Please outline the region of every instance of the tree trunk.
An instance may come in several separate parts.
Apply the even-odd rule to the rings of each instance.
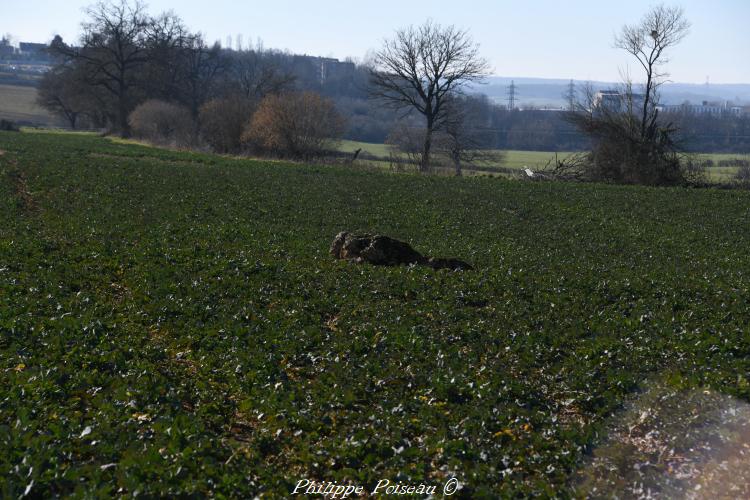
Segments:
[[[429,168],[430,164],[430,156],[432,140],[433,126],[432,120],[428,117],[427,127],[426,131],[420,168],[420,172],[427,172]]]
[[[651,88],[652,84],[652,71],[649,67],[647,74],[647,79],[645,91],[643,107],[642,114],[641,126],[640,131],[642,139],[645,138],[647,125],[648,113],[648,108],[650,101],[652,90]]]
[[[121,95],[119,99],[118,114],[118,124],[120,136],[127,139],[130,135],[127,113],[127,106],[125,100],[125,96]]]
[[[127,113],[127,86],[125,82],[125,78],[124,71],[120,70],[120,80],[118,83],[118,124],[120,136],[124,138],[130,137],[130,130]]]
[[[454,153],[453,156],[455,175],[458,177],[462,176],[462,169],[461,164],[460,155]]]

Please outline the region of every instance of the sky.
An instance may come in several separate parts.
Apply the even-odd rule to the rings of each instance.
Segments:
[[[260,39],[265,47],[315,55],[362,60],[398,28],[420,24],[429,19],[441,24],[451,24],[469,31],[497,76],[554,78],[599,81],[617,81],[622,70],[637,76],[637,63],[624,52],[613,47],[613,38],[623,25],[635,23],[655,2],[642,0],[611,1],[607,0],[467,0],[459,1],[383,0],[366,2],[351,0],[267,0],[259,1],[237,0],[151,0],[146,2],[152,14],[172,10],[180,16],[192,30],[202,32],[210,42],[219,40],[225,47],[228,35],[236,47],[238,35],[242,36],[243,46]],[[675,5],[682,6],[692,26],[689,36],[670,52],[667,68],[674,82],[691,83],[744,83],[750,83],[750,0],[683,0]],[[0,0],[0,33],[13,35],[15,41],[47,42],[57,33],[68,41],[78,39],[85,8],[92,0]]]

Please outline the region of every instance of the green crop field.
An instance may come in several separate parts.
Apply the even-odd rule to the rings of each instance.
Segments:
[[[374,486],[381,480],[440,486],[454,476],[463,487],[456,498],[609,495],[590,460],[608,454],[613,422],[630,415],[629,404],[653,383],[681,393],[721,394],[739,402],[750,401],[750,193],[746,191],[654,188],[390,174],[364,169],[245,160],[117,143],[91,135],[0,132],[0,494],[3,498],[77,496],[287,498],[302,479]],[[381,232],[407,241],[424,254],[466,259],[477,269],[464,272],[434,271],[425,267],[377,267],[334,261],[327,253],[331,239],[341,230]],[[686,460],[695,449],[681,434],[666,449],[631,446],[628,453],[650,465],[639,468],[620,460],[621,481],[636,485],[648,470],[674,475],[667,455]],[[628,433],[640,432],[648,419],[638,411]]]
[[[40,125],[51,125],[60,124],[58,120],[36,104],[36,88],[29,86],[21,86],[0,84],[0,118],[18,122]]]

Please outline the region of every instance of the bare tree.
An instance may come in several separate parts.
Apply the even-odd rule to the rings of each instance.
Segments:
[[[42,107],[66,120],[71,129],[75,129],[79,122],[80,117],[96,105],[88,88],[82,80],[81,71],[74,65],[61,65],[54,67],[41,78],[37,91],[37,103]]]
[[[145,27],[145,45],[147,60],[135,83],[144,91],[147,96],[160,98],[166,100],[173,100],[179,93],[180,81],[183,75],[183,56],[189,49],[194,36],[189,32],[181,18],[172,12],[166,12],[149,19]]]
[[[683,9],[679,7],[667,7],[662,4],[651,9],[641,20],[638,24],[624,26],[615,39],[615,47],[623,49],[635,57],[645,72],[644,92],[640,115],[640,134],[642,138],[646,136],[649,126],[649,122],[653,123],[656,118],[656,107],[658,103],[658,88],[669,75],[660,68],[668,61],[666,51],[680,42],[688,33],[691,24],[685,19]]]
[[[561,171],[569,178],[574,170],[579,169],[581,176],[591,180],[636,184],[661,185],[676,185],[690,182],[694,176],[688,167],[689,162],[677,137],[678,129],[671,123],[658,117],[659,88],[668,75],[662,67],[667,61],[666,51],[685,38],[690,26],[681,8],[660,6],[650,9],[638,24],[624,27],[615,40],[615,46],[625,50],[636,58],[645,72],[642,94],[637,92],[629,74],[624,73],[621,88],[595,92],[591,86],[583,88],[575,110],[567,114],[567,118],[591,139],[591,152],[584,156],[577,156],[574,161],[557,162],[556,170]]]
[[[448,113],[446,102],[450,97],[461,92],[468,83],[481,81],[489,72],[489,66],[486,60],[480,57],[478,45],[474,43],[467,32],[451,26],[444,27],[428,21],[421,26],[398,30],[394,38],[385,41],[382,49],[376,53],[371,74],[371,96],[382,100],[394,108],[408,111],[415,111],[425,118],[425,131],[421,158],[420,171],[429,169],[433,132],[442,126]]]
[[[632,82],[624,76],[624,82],[616,89],[598,93],[591,85],[585,85],[579,93],[579,100],[575,111],[567,113],[566,118],[591,140],[591,152],[585,155],[577,155],[556,163],[554,172],[546,172],[555,178],[613,182],[630,184],[671,185],[681,184],[689,180],[683,161],[684,157],[676,137],[677,129],[670,123],[657,120],[658,112],[649,112],[645,131],[641,130],[640,97],[634,93]]]
[[[437,149],[449,157],[453,165],[455,176],[461,176],[464,166],[489,166],[501,164],[504,158],[503,152],[488,148],[491,141],[491,133],[478,121],[482,113],[482,107],[487,105],[482,99],[471,96],[451,98],[447,103],[447,117],[437,140]]]
[[[146,40],[150,20],[143,5],[137,1],[131,4],[126,0],[122,0],[118,3],[98,3],[88,8],[86,12],[90,19],[83,24],[83,32],[80,49],[63,43],[53,44],[52,51],[64,57],[81,62],[85,65],[89,85],[103,87],[116,101],[115,120],[115,125],[123,136],[129,135],[128,115],[134,104],[130,94],[137,74],[148,59]]]
[[[207,101],[214,92],[219,76],[227,70],[228,63],[227,58],[222,55],[221,48],[217,43],[210,47],[205,42],[201,34],[196,34],[189,38],[184,48],[179,53],[178,76],[175,94],[181,103],[189,108],[194,121],[198,122],[200,107]]]
[[[115,107],[110,113],[114,119],[114,128],[123,136],[129,135],[128,114],[147,95],[160,95],[165,98],[171,96],[179,75],[176,66],[176,54],[187,46],[191,37],[180,18],[171,12],[155,17],[149,16],[140,0],[120,0],[111,2],[100,1],[87,9],[88,20],[82,24],[83,33],[79,47],[70,46],[57,39],[50,47],[52,53],[81,66],[85,73],[85,81],[89,86],[103,89],[111,98]]]
[[[265,51],[260,44],[255,50],[241,51],[233,54],[232,67],[232,85],[237,85],[242,94],[248,99],[259,100],[270,94],[279,94],[293,89],[295,77],[280,67],[274,60],[273,53]]]

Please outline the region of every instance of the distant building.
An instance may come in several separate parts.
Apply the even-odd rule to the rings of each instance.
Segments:
[[[616,90],[609,89],[599,91],[594,95],[593,106],[593,111],[596,112],[622,113],[627,111],[632,108],[636,110],[643,106],[644,98],[642,94],[629,94]]]
[[[329,81],[347,77],[354,73],[356,68],[354,62],[344,61],[340,61],[334,58],[321,57],[305,55],[295,55],[292,57],[293,73],[303,81],[314,82],[322,85]]]
[[[5,57],[14,55],[16,51],[15,47],[13,46],[7,38],[2,38],[0,41],[0,57],[6,56]]]
[[[319,76],[321,83],[325,83],[328,79],[347,76],[353,73],[355,69],[354,63],[346,61],[342,62],[334,58],[319,58],[320,64]]]
[[[730,114],[734,116],[740,116],[744,115],[744,111],[743,107],[739,106],[732,106],[728,108],[729,115]]]
[[[41,53],[44,54],[48,46],[43,43],[39,43],[21,42],[19,45],[19,53],[25,55],[33,55]]]
[[[705,115],[716,116],[728,115],[735,116],[743,116],[746,112],[742,106],[735,106],[726,101],[722,103],[704,101],[699,105],[688,102],[676,105],[662,105],[657,108],[663,113],[667,113],[700,116],[707,116]]]
[[[621,109],[623,101],[623,96],[619,91],[613,90],[602,90],[595,94],[593,102],[593,108],[596,110],[618,111]]]

